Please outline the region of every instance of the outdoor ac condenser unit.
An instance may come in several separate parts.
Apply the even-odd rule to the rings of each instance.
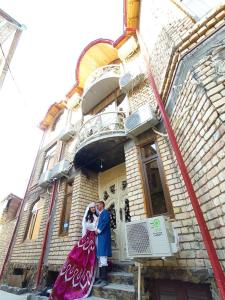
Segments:
[[[178,243],[178,238],[176,233],[171,223],[167,217],[163,216],[159,216],[137,221],[126,223],[126,238],[127,254],[129,258],[147,257],[156,258],[163,258],[172,256],[179,250]]]
[[[139,69],[134,72],[135,73],[128,72],[121,76],[119,80],[119,84],[120,88],[123,93],[127,93],[130,91],[140,83],[144,81],[145,76],[144,72],[143,72]]]
[[[51,171],[51,179],[57,179],[68,175],[69,169],[70,171],[71,166],[70,162],[67,160],[63,160],[61,161],[54,166]]]
[[[159,122],[153,110],[150,105],[151,104],[146,104],[142,106],[138,109],[138,110],[125,119],[125,127],[126,133],[131,135],[136,136],[142,133],[148,129],[154,126]]]
[[[72,125],[65,127],[61,132],[59,138],[62,141],[67,141],[71,139],[75,134],[75,127]]]
[[[51,180],[51,172],[52,171],[48,170],[44,172],[43,172],[40,177],[38,183],[38,185],[42,187],[46,187],[50,184]]]

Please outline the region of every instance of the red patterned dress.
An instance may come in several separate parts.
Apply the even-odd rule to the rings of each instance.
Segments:
[[[79,242],[72,250],[69,254],[66,261],[63,266],[57,278],[50,296],[49,300],[74,300],[83,299],[89,296],[95,277],[96,255],[96,240],[95,232],[87,229],[85,234]]]

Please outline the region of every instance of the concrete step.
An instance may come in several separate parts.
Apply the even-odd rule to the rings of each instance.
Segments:
[[[93,286],[92,295],[96,297],[101,297],[105,299],[110,299],[119,300],[117,299],[124,300],[131,300],[135,299],[135,289],[133,285],[121,284],[115,283],[111,283],[104,287]]]
[[[121,272],[121,271],[123,272],[132,273],[137,270],[137,268],[134,264],[133,262],[129,261],[113,261],[112,268],[112,272]]]
[[[95,296],[91,296],[85,299],[94,300],[108,300],[110,299],[96,297]]]
[[[120,271],[122,272],[109,272],[108,275],[108,281],[111,283],[115,283],[124,284],[133,285],[134,283],[134,277],[133,273],[131,273]]]

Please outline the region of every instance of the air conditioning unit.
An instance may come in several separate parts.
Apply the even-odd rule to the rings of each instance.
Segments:
[[[119,84],[120,88],[123,93],[127,93],[130,91],[139,84],[144,81],[145,77],[145,76],[144,72],[139,69],[134,72],[135,73],[128,72],[121,76],[119,80]]]
[[[61,161],[54,166],[51,171],[51,179],[57,179],[68,175],[69,171],[71,167],[71,163],[67,160],[63,160]]]
[[[136,136],[153,127],[159,122],[150,104],[144,104],[146,105],[141,106],[138,110],[125,119],[125,129],[127,134],[130,135]]]
[[[46,187],[50,184],[51,180],[51,172],[52,171],[48,170],[44,172],[43,172],[40,177],[38,183],[38,185],[42,187]]]
[[[72,125],[65,127],[61,132],[59,138],[62,141],[67,141],[71,139],[75,134],[75,127]]]
[[[179,250],[178,241],[178,237],[174,229],[172,224],[168,218],[164,216],[159,216],[137,221],[126,223],[125,232],[126,230],[126,240],[127,254],[129,258],[147,257],[156,258],[163,258],[173,256]]]

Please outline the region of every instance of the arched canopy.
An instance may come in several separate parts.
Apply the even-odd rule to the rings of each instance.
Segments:
[[[64,106],[66,106],[64,101],[60,101],[62,102],[52,104],[48,110],[44,118],[41,122],[39,126],[40,126],[40,128],[44,130],[49,127],[49,125],[53,123],[54,120],[60,111],[66,107]]]
[[[97,68],[111,63],[118,59],[117,49],[128,39],[130,35],[135,34],[138,28],[139,24],[140,0],[123,0],[124,11],[123,16],[123,34],[115,41],[108,39],[98,39],[93,41],[87,45],[81,53],[76,66],[76,81],[74,85],[70,91],[66,95],[67,98],[71,98],[75,93],[81,94],[83,90],[85,82],[89,75]],[[58,108],[63,109],[65,106],[62,105],[62,103],[54,103],[49,109],[43,121],[41,122],[40,127],[42,129],[46,129],[53,121],[58,112]]]
[[[78,85],[82,90],[84,87],[85,81],[92,72],[99,67],[107,65],[118,59],[118,53],[117,49],[113,47],[113,41],[108,39],[97,39],[87,45],[82,52],[78,60],[78,62],[76,68],[76,80]]]

